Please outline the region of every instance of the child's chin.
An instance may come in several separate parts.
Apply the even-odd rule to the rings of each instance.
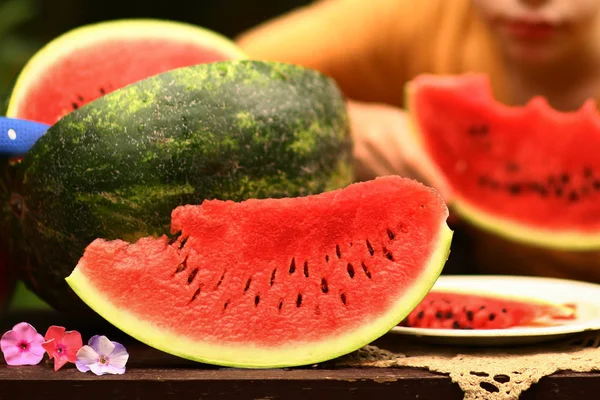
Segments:
[[[538,65],[542,66],[559,61],[565,57],[568,50],[557,41],[540,42],[511,40],[511,41],[505,44],[505,50],[511,61],[517,63],[521,63],[529,65]]]

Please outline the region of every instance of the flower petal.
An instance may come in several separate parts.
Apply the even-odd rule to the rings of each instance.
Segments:
[[[41,334],[37,334],[37,336],[33,341],[29,343],[29,352],[37,356],[39,356],[43,357],[45,350],[43,346],[44,340]]]
[[[99,346],[99,342],[101,335],[93,335],[88,341],[88,345],[95,349],[96,350]]]
[[[100,336],[97,341],[97,347],[95,347],[95,349],[99,355],[103,356],[107,356],[112,353],[113,349],[114,351],[115,345],[105,336]]]
[[[65,333],[65,328],[61,326],[50,326],[47,331],[44,337],[45,340],[48,341],[54,338],[56,343],[60,343]]]
[[[90,370],[89,365],[93,364],[98,362],[99,356],[97,352],[89,345],[85,345],[79,349],[76,355],[76,365],[78,369],[82,372],[86,372]]]
[[[43,349],[48,353],[49,357],[50,360],[54,357],[56,350],[56,341],[53,337],[53,339],[48,340],[43,343],[42,344]]]
[[[40,354],[36,354],[29,351],[22,351],[17,347],[15,347],[16,351],[9,352],[10,354],[8,358],[5,352],[5,357],[7,364],[12,365],[36,365],[40,363],[43,358],[43,352]]]
[[[16,333],[18,338],[29,343],[35,340],[37,335],[39,335],[36,329],[30,324],[25,322],[22,322],[15,325],[12,330]]]
[[[12,346],[3,346],[2,350],[4,355],[5,360],[8,365],[21,365],[21,349],[16,345]]]
[[[109,363],[112,367],[120,369],[125,367],[129,357],[129,355],[125,348],[122,344],[112,341],[115,347],[113,351],[109,356]]]
[[[122,374],[125,372],[125,368],[116,368],[108,364],[94,363],[89,366],[91,371],[95,374],[97,375],[112,374]]]
[[[78,360],[77,360],[75,364],[77,369],[81,372],[85,372],[83,373],[90,371],[90,369],[87,364],[84,363]]]
[[[71,362],[75,362],[77,357],[77,352],[82,346],[82,339],[81,334],[77,331],[69,331],[65,333],[65,334],[62,340],[63,345],[66,347],[66,355],[67,359]]]
[[[64,356],[60,357],[55,357],[54,364],[54,371],[57,371],[65,365],[68,361],[66,357]]]
[[[5,332],[0,340],[0,346],[3,352],[5,350],[11,347],[18,347],[20,340],[20,336],[19,338],[18,333],[12,330],[8,330],[10,331]]]

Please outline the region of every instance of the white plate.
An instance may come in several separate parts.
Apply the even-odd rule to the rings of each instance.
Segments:
[[[561,303],[573,303],[577,305],[577,318],[556,326],[536,327],[516,327],[505,329],[477,330],[463,330],[397,327],[393,328],[390,333],[413,336],[425,340],[442,344],[473,345],[502,345],[535,343],[543,341],[554,340],[565,336],[590,330],[600,330],[600,285],[577,281],[549,278],[514,276],[480,275],[476,276],[466,275],[441,275],[433,289],[451,289],[456,288],[482,290],[491,293],[521,295]]]

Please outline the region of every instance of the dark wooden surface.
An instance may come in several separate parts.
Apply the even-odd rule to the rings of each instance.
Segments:
[[[250,370],[223,368],[195,363],[165,354],[131,340],[106,327],[106,332],[87,332],[83,328],[84,340],[94,333],[106,333],[111,339],[123,341],[130,353],[130,359],[127,372],[123,375],[96,376],[90,373],[79,373],[71,363],[56,373],[47,362],[31,367],[9,367],[0,361],[0,399],[14,400],[29,399],[85,400],[158,399],[198,400],[221,399],[254,399],[258,400],[293,399],[394,399],[445,400],[462,399],[463,395],[458,386],[445,375],[431,373],[425,370],[406,368],[346,368],[336,367],[334,362],[316,366],[286,369]],[[541,379],[539,383],[532,386],[521,398],[525,400],[530,399],[582,400],[597,398],[600,385],[600,373],[581,373],[561,372]],[[17,322],[24,320],[33,324],[43,334],[48,325],[69,322],[52,315],[30,315],[22,314],[6,317],[0,323],[3,332]],[[393,335],[389,335],[380,341],[384,348],[387,341],[393,340]]]

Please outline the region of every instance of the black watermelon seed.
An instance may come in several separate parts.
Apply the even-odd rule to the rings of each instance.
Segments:
[[[460,329],[461,327],[459,322],[458,321],[454,321],[452,325],[452,328],[455,329]]]
[[[365,265],[364,260],[361,264],[363,270],[366,276],[370,279],[372,278],[371,272],[370,272],[369,268]]]
[[[571,191],[568,196],[568,201],[573,202],[577,202],[579,199],[579,194],[575,191]]]
[[[375,255],[374,254],[374,250],[372,246],[368,240],[366,241],[366,245],[371,256]]]
[[[347,271],[350,278],[354,278],[355,273],[354,268],[352,265],[353,264],[348,263],[347,266]]]
[[[191,302],[193,301],[200,295],[202,286],[202,284],[195,292],[192,297],[190,301]]]
[[[490,313],[488,317],[489,320],[492,321],[496,318],[496,314],[494,313]]]
[[[323,293],[328,293],[328,286],[327,282],[325,278],[322,278],[321,283],[321,289]]]
[[[199,268],[196,268],[192,270],[188,276],[187,282],[189,283],[187,284],[191,284],[195,278],[198,272]]]
[[[340,297],[343,304],[346,305],[347,305],[347,298],[345,293],[341,293]]]
[[[522,188],[522,187],[519,183],[508,184],[508,189],[511,194],[516,195],[520,193]]]

